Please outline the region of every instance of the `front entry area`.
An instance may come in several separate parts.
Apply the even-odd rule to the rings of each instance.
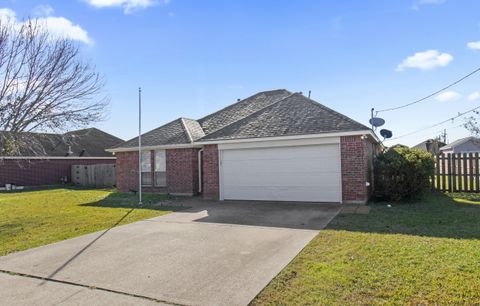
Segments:
[[[224,149],[220,150],[220,200],[249,200],[282,201],[329,202],[341,202],[341,170],[340,147],[338,143],[327,143],[329,144],[284,146],[273,147],[241,148]]]

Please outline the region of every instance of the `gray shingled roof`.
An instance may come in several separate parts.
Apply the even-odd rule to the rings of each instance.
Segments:
[[[452,142],[451,143],[441,147],[440,150],[449,150],[457,146],[469,141],[480,142],[480,139],[472,136],[467,137],[463,138],[462,138]]]
[[[193,142],[205,136],[205,133],[198,121],[191,119],[186,118],[182,118],[185,128],[188,132],[192,138]]]
[[[430,151],[428,150],[431,145],[436,143],[438,147],[442,147],[446,145],[445,143],[436,139],[428,139],[412,147],[413,148],[417,149],[421,149],[425,151]]]
[[[48,157],[78,156],[89,157],[112,157],[111,153],[104,150],[124,142],[119,138],[95,128],[87,128],[70,132],[63,134],[41,133],[23,132],[15,135],[15,140],[18,145],[18,151],[13,153],[16,156],[34,156],[39,157],[43,156]],[[2,143],[11,136],[10,132],[0,131],[0,149],[6,146]],[[0,155],[5,155],[5,152],[0,152]],[[71,154],[67,153],[71,150]]]
[[[234,139],[267,137],[301,135],[363,130],[369,130],[367,127],[300,94],[301,93],[295,93],[248,116],[204,137],[199,141],[204,141]]]
[[[261,92],[256,94],[198,120],[180,118],[142,135],[142,146],[150,146],[180,144],[187,144],[192,142],[265,137],[301,135],[364,130],[368,130],[369,128],[353,120],[298,93],[292,93],[283,89]],[[136,137],[116,147],[117,148],[131,148],[138,146],[138,138]]]
[[[184,125],[182,122],[182,118],[179,118],[144,134],[142,134],[142,146],[154,146],[158,145],[179,144],[186,144],[190,143],[189,137],[185,130]],[[117,146],[116,148],[130,148],[138,146],[138,136]]]
[[[283,89],[261,92],[254,95],[229,106],[198,120],[198,121],[207,135],[212,133],[232,123],[242,119],[292,94],[284,89]]]

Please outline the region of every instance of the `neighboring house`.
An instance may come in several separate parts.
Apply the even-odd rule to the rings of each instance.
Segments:
[[[198,120],[180,118],[142,135],[143,157],[141,168],[142,188],[147,191],[186,195],[203,194],[204,198],[214,199],[329,202],[346,202],[365,203],[371,193],[373,156],[378,147],[378,139],[369,128],[298,93],[292,93],[283,89],[258,93]],[[114,152],[117,158],[117,186],[121,191],[138,190],[138,139],[134,138],[107,151]]]
[[[471,137],[467,137],[455,141],[451,143],[440,148],[440,151],[445,154],[452,153],[475,153],[480,152],[480,140],[479,138]]]
[[[389,147],[388,146],[388,150],[394,149],[397,148],[409,148],[408,146],[401,144],[397,144],[393,145]]]
[[[6,140],[10,133],[4,131],[0,133],[0,188],[6,184],[14,184],[20,186],[33,186],[55,184],[70,182],[71,178],[71,165],[110,164],[115,164],[115,157],[104,149],[120,144],[123,140],[95,128],[89,128],[61,134],[37,133],[21,133],[16,136],[16,141],[21,147],[13,156],[5,156]]]
[[[413,148],[420,149],[431,153],[434,155],[436,155],[440,153],[440,148],[446,145],[445,143],[437,139],[428,139],[414,146]]]

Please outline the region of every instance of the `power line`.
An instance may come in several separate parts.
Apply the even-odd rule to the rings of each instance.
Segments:
[[[473,71],[463,77],[439,90],[422,98],[406,104],[399,106],[376,111],[376,113],[391,111],[404,108],[421,102],[430,98],[438,94],[443,91],[448,89],[452,87],[466,79],[480,71],[480,67]]]
[[[394,140],[408,136],[418,133],[424,130],[432,128],[443,124],[447,122],[451,121],[464,115],[468,113],[476,111],[478,109],[480,109],[480,106],[474,108],[469,110],[462,113],[457,113],[459,114],[455,116],[435,124],[407,133],[400,136],[385,140],[385,141],[389,141]]]

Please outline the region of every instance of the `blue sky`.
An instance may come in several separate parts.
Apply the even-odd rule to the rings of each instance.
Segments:
[[[452,82],[480,66],[480,0],[417,0],[273,1],[101,0],[2,0],[0,15],[15,14],[18,21],[27,16],[45,18],[54,31],[62,31],[78,41],[86,58],[90,59],[107,81],[105,92],[111,99],[107,120],[96,126],[125,139],[135,136],[137,127],[136,117],[137,87],[143,86],[144,130],[149,130],[181,116],[197,119],[218,109],[260,91],[281,88],[293,91],[312,92],[312,98],[367,125],[371,107],[381,109],[404,104],[422,97]],[[445,94],[409,108],[380,114],[387,122],[385,126],[397,136],[428,126],[480,105],[480,73],[451,89]],[[469,134],[461,125],[463,120],[458,120],[389,142],[413,145],[425,139],[437,136],[445,127],[450,141]]]

